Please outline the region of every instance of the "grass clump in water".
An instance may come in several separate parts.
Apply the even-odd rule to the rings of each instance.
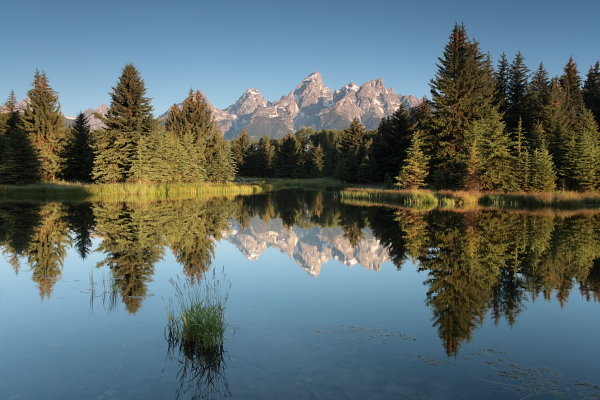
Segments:
[[[206,352],[223,347],[224,336],[227,326],[225,319],[225,310],[230,284],[223,271],[220,278],[213,269],[212,275],[206,277],[199,283],[191,280],[171,279],[171,283],[175,289],[175,296],[176,306],[171,303],[168,310],[167,337],[171,347],[180,347],[186,354],[195,355],[202,355]]]
[[[175,289],[175,305],[171,302],[168,309],[166,332],[166,337],[168,345],[168,357],[177,361],[181,367],[178,373],[179,387],[176,391],[176,399],[183,396],[195,399],[227,396],[229,392],[225,371],[226,367],[224,353],[224,336],[227,326],[225,319],[225,310],[230,283],[222,269],[219,277],[214,269],[210,276],[205,276],[201,282],[188,279],[171,279],[171,283]]]

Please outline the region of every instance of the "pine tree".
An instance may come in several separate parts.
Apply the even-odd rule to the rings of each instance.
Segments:
[[[374,140],[371,158],[375,161],[377,169],[375,179],[379,181],[387,174],[394,176],[398,173],[398,166],[404,162],[407,150],[410,145],[412,130],[412,126],[410,113],[401,105],[391,116],[382,118],[380,123]]]
[[[472,136],[469,142],[467,150],[467,157],[465,173],[463,180],[462,188],[469,191],[479,191],[482,187],[481,177],[482,171],[482,163],[480,145],[481,138],[474,136]]]
[[[90,182],[94,159],[93,146],[90,129],[87,118],[84,114],[80,112],[75,120],[73,127],[70,130],[70,136],[67,144],[65,153],[66,157],[66,166],[64,176],[68,180],[72,180],[82,182]]]
[[[299,162],[301,153],[300,144],[294,135],[288,133],[282,140],[277,152],[277,175],[281,177],[297,178]]]
[[[575,143],[573,147],[567,156],[570,164],[570,176],[575,189],[583,191],[589,190],[593,190],[600,187],[600,134],[592,112],[586,109],[583,113],[580,120]]]
[[[432,146],[432,168],[435,173],[434,182],[437,187],[450,188],[456,188],[460,186],[465,172],[465,150],[468,141],[465,136],[466,128],[476,119],[484,117],[494,110],[496,84],[492,75],[488,58],[481,53],[478,43],[469,39],[465,27],[461,25],[455,25],[447,45],[437,67],[436,77],[430,83],[434,110],[433,117],[434,142]]]
[[[556,189],[556,179],[557,179],[555,167],[550,154],[546,148],[541,148],[537,149],[534,149],[531,158],[531,182],[530,187],[532,191],[549,192]]]
[[[64,152],[66,144],[66,129],[64,125],[64,118],[61,112],[57,94],[50,86],[46,74],[36,70],[32,89],[27,92],[30,100],[21,117],[21,127],[27,134],[35,150],[39,162],[41,179],[46,182],[52,182],[58,180],[61,176],[66,163]]]
[[[517,52],[513,61],[510,66],[507,93],[507,103],[505,119],[507,127],[511,131],[516,129],[518,121],[524,117],[526,113],[527,90],[528,84],[529,70],[524,62],[524,58],[520,52]]]
[[[565,91],[555,78],[551,84],[547,105],[544,110],[544,130],[548,139],[548,149],[553,158],[555,167],[556,167],[561,188],[566,186],[569,175],[567,154],[574,144],[574,138],[571,127],[571,119],[567,103]]]
[[[224,140],[221,133],[215,124],[210,105],[200,91],[191,90],[182,104],[172,106],[168,114],[165,126],[169,135],[173,135],[178,138],[183,152],[180,157],[186,161],[176,161],[175,163],[185,164],[185,169],[191,177],[184,181],[201,181],[206,180],[214,182],[225,182],[233,179],[235,168],[228,143]]]
[[[325,164],[323,148],[319,145],[312,147],[311,151],[310,176],[313,177],[321,177],[323,176]]]
[[[250,138],[243,128],[240,135],[232,141],[231,146],[233,159],[237,167],[237,172],[239,176],[250,176],[252,167],[251,162],[254,156],[253,145]]]
[[[586,80],[584,84],[583,91],[583,97],[585,105],[588,108],[592,111],[596,119],[596,123],[600,124],[600,62],[597,61],[590,69],[587,75]]]
[[[531,167],[530,162],[530,155],[529,148],[524,133],[521,119],[519,119],[517,127],[513,135],[515,137],[513,155],[516,161],[516,172],[515,170],[516,183],[515,188],[524,191],[528,191],[530,186],[530,171]]]
[[[513,167],[514,161],[510,153],[510,140],[505,130],[505,126],[501,119],[500,114],[496,111],[491,111],[488,116],[473,121],[466,131],[467,137],[477,141],[479,145],[481,161],[481,188],[485,190],[511,190],[515,188]]]
[[[502,53],[498,61],[497,69],[495,73],[496,85],[496,102],[499,106],[500,111],[503,113],[506,111],[508,95],[509,85],[509,70],[510,66],[506,54]]]
[[[360,157],[361,148],[365,141],[366,131],[364,127],[358,118],[354,118],[350,126],[343,131],[340,141],[338,145],[339,161],[335,175],[339,179],[346,181],[355,181],[357,176],[359,166],[362,160]]]
[[[256,166],[257,176],[262,177],[269,177],[273,176],[274,172],[275,154],[275,147],[268,136],[264,136],[259,139],[257,148],[256,159]]]
[[[576,112],[582,108],[583,104],[583,97],[581,89],[581,79],[578,72],[577,65],[571,56],[564,68],[564,72],[560,79],[560,84],[564,91],[567,108]]]
[[[544,118],[545,109],[548,105],[550,89],[550,81],[547,73],[542,63],[540,63],[537,70],[532,76],[527,89],[526,109],[527,111],[523,119],[525,130],[529,133],[535,124],[541,122]]]
[[[0,159],[0,183],[4,184],[19,185],[31,184],[39,181],[39,162],[29,136],[21,129],[21,116],[16,108],[16,97],[12,91],[5,104],[6,114],[6,119],[4,124],[2,137],[0,139],[1,148]]]
[[[92,175],[94,180],[98,182],[124,182],[133,178],[131,168],[137,157],[138,151],[137,147],[141,138],[149,134],[155,126],[149,98],[145,96],[146,90],[144,83],[139,73],[133,64],[127,64],[123,69],[120,78],[111,93],[111,103],[107,113],[102,119],[105,125],[104,129],[96,132],[95,139],[96,146],[95,151],[96,156]]]
[[[398,176],[396,178],[398,186],[405,189],[418,189],[424,186],[426,178],[428,174],[429,168],[428,164],[429,158],[423,151],[423,143],[421,131],[417,131],[413,134],[410,147],[408,149],[406,158]]]

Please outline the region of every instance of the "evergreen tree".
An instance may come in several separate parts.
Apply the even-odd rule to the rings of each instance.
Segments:
[[[481,188],[485,190],[510,190],[515,189],[513,167],[514,161],[510,153],[510,140],[505,131],[505,127],[498,112],[492,110],[487,117],[475,120],[466,130],[467,136],[478,142],[480,147],[481,161]]]
[[[173,135],[179,140],[183,153],[179,157],[185,159],[185,168],[191,177],[185,181],[209,180],[215,182],[224,182],[233,179],[235,169],[228,144],[223,138],[215,123],[210,106],[201,92],[191,90],[181,105],[173,105],[169,111],[165,126],[169,135]]]
[[[311,154],[310,171],[310,177],[321,177],[323,176],[325,164],[323,148],[319,145],[312,147],[310,154]]]
[[[363,126],[358,118],[354,118],[350,126],[343,131],[338,147],[339,159],[335,175],[339,179],[346,181],[355,181],[358,173],[358,168],[362,160],[360,157],[361,148],[364,143],[366,132],[365,127]]]
[[[516,129],[519,120],[525,116],[526,112],[527,92],[529,72],[530,72],[524,62],[524,58],[520,52],[517,52],[513,61],[510,66],[507,93],[507,103],[505,119],[507,127],[511,131]]]
[[[66,166],[64,176],[67,180],[73,180],[83,182],[90,182],[94,159],[93,146],[91,139],[91,133],[87,118],[84,114],[80,112],[75,120],[74,124],[70,131],[70,136],[67,143],[66,154]]]
[[[257,172],[257,176],[262,177],[269,177],[273,176],[274,172],[275,154],[275,147],[268,136],[264,136],[259,139],[257,147],[255,166]]]
[[[530,187],[532,191],[549,192],[556,189],[556,171],[550,154],[546,148],[542,147],[543,148],[534,149],[531,158],[531,182]]]
[[[481,183],[482,163],[480,145],[479,141],[482,139],[474,135],[469,142],[467,152],[466,171],[463,180],[463,189],[470,191],[477,191],[481,190],[482,182]]]
[[[568,167],[569,163],[567,154],[574,144],[574,136],[572,135],[570,114],[568,108],[565,91],[555,78],[551,84],[548,103],[544,111],[544,127],[548,140],[548,148],[556,167],[561,188],[566,186],[569,175]]]
[[[550,81],[547,73],[542,63],[540,63],[538,68],[532,76],[527,89],[526,109],[527,111],[523,119],[526,131],[529,132],[536,123],[543,121],[544,117],[545,109],[548,105],[550,89]]]
[[[21,127],[21,117],[16,107],[16,97],[12,91],[5,105],[6,114],[5,121],[0,139],[0,183],[4,184],[19,185],[24,185],[34,183],[39,181],[39,161],[30,139],[30,137]]]
[[[519,119],[517,127],[513,135],[515,137],[513,153],[516,162],[515,169],[516,169],[515,173],[516,183],[515,188],[521,190],[528,191],[530,184],[530,171],[531,167],[530,162],[530,153],[528,149],[528,145],[525,137],[522,125],[522,120]]]
[[[429,158],[423,151],[423,142],[420,131],[416,131],[413,135],[410,147],[408,149],[406,158],[398,176],[396,177],[397,185],[404,189],[418,189],[424,186],[426,177],[427,177],[429,168],[428,167]]]
[[[588,108],[592,111],[596,119],[596,123],[600,124],[600,62],[597,61],[590,69],[587,75],[586,80],[584,84],[583,91],[583,97],[585,105]]]
[[[568,155],[568,159],[571,165],[569,169],[571,178],[574,184],[574,188],[578,190],[593,190],[600,187],[600,137],[593,113],[586,109],[581,116],[578,129],[575,143]]]
[[[32,89],[27,92],[30,100],[21,117],[21,127],[27,134],[35,150],[39,162],[41,179],[46,182],[52,182],[58,180],[61,176],[66,163],[64,152],[66,144],[66,129],[64,125],[64,118],[61,112],[57,94],[50,86],[46,74],[36,70]]]
[[[138,155],[138,145],[141,138],[148,135],[155,126],[150,100],[146,95],[146,89],[138,71],[133,64],[127,64],[123,69],[120,78],[111,93],[111,103],[107,113],[102,119],[105,125],[104,129],[96,132],[95,141],[96,145],[95,152],[96,156],[92,175],[95,181],[102,182],[123,182],[131,179],[133,174],[131,169]]]
[[[373,146],[371,157],[376,164],[377,171],[375,179],[380,182],[387,173],[394,177],[398,172],[398,168],[405,161],[407,149],[410,145],[411,139],[412,126],[410,113],[401,105],[391,116],[382,118],[375,136]]]
[[[500,111],[503,113],[506,111],[506,105],[508,97],[509,83],[509,70],[510,66],[506,54],[502,53],[498,61],[497,69],[495,73],[496,85],[496,102],[499,106]]]
[[[488,58],[481,53],[478,43],[469,39],[465,27],[461,25],[455,25],[443,54],[439,61],[435,78],[430,82],[434,110],[433,117],[434,142],[431,146],[434,150],[432,157],[432,168],[435,173],[434,182],[437,187],[456,188],[460,186],[465,172],[465,154],[464,150],[467,146],[466,129],[474,120],[486,116],[495,109],[494,100],[496,85],[490,70]]]
[[[243,128],[240,135],[232,141],[231,146],[233,159],[237,167],[237,173],[241,176],[251,176],[252,162],[254,155],[254,149],[250,138]]]
[[[564,68],[564,72],[560,79],[560,84],[564,91],[567,108],[576,112],[580,110],[583,105],[583,97],[581,89],[581,79],[578,72],[577,65],[571,56]]]
[[[298,175],[298,169],[301,153],[300,144],[294,135],[288,133],[282,140],[277,152],[277,176],[283,177],[296,178]]]

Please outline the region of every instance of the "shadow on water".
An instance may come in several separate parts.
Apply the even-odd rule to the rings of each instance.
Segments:
[[[67,250],[72,246],[83,259],[93,252],[103,254],[97,268],[105,268],[107,285],[113,293],[113,301],[119,299],[129,313],[135,314],[142,306],[155,272],[155,265],[170,250],[190,280],[200,282],[212,264],[216,242],[223,239],[238,243],[244,251],[240,237],[252,238],[258,249],[276,245],[267,234],[261,236],[259,229],[284,237],[294,234],[297,242],[290,251],[295,261],[312,274],[318,275],[324,259],[335,258],[350,265],[355,261],[367,268],[378,270],[383,261],[390,261],[400,270],[407,260],[415,261],[420,271],[426,274],[426,300],[442,343],[448,355],[455,356],[489,314],[496,323],[504,320],[513,326],[529,300],[556,298],[563,306],[575,288],[589,301],[600,301],[600,214],[591,212],[554,213],[535,213],[480,209],[459,211],[398,209],[341,204],[336,193],[282,190],[275,193],[227,199],[67,204],[55,203],[30,204],[22,203],[0,203],[0,242],[5,256],[16,273],[27,263],[42,299],[50,298],[55,283],[60,279]],[[182,348],[182,371],[185,376],[203,376],[223,364],[222,354],[193,354]],[[316,264],[303,252],[304,247],[321,256]],[[258,253],[250,248],[247,255]]]

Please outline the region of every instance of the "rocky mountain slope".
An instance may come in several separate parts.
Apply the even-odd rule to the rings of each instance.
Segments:
[[[400,95],[385,87],[381,78],[367,82],[360,86],[350,83],[335,91],[325,85],[320,72],[314,72],[297,85],[295,89],[277,101],[269,102],[255,89],[248,89],[234,104],[223,110],[213,108],[215,119],[227,139],[235,138],[243,128],[250,135],[256,137],[267,134],[274,138],[281,137],[287,133],[303,128],[324,129],[345,129],[354,118],[359,118],[368,129],[376,129],[382,117],[390,115],[401,105],[408,108],[418,105],[421,100],[411,95]]]

